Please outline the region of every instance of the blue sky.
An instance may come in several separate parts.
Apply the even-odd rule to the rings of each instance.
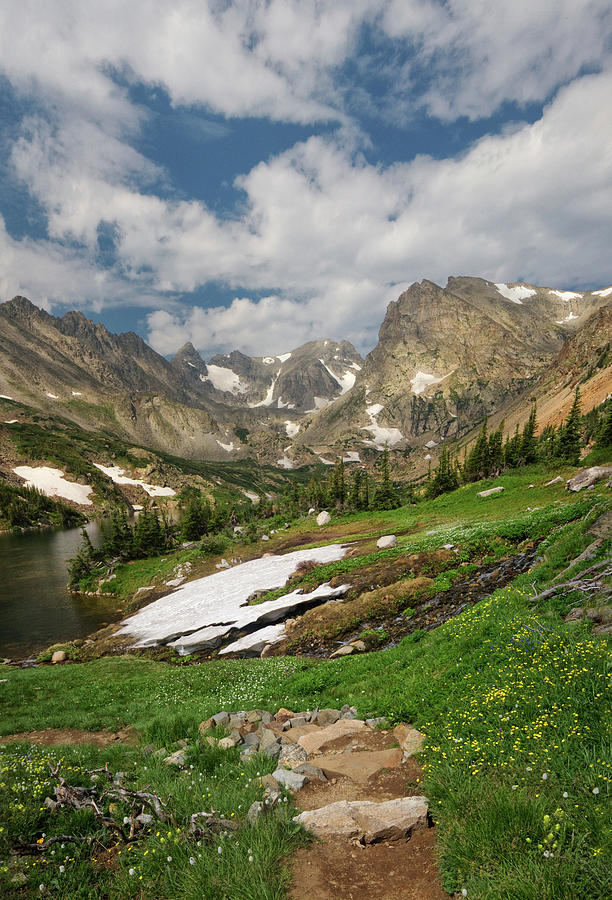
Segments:
[[[607,0],[355,0],[149,0],[81,2],[77,0],[4,0],[0,14],[0,300],[21,293],[58,315],[74,307],[116,331],[134,329],[167,355],[190,339],[205,357],[236,348],[253,354],[280,353],[312,338],[348,338],[363,352],[373,347],[387,304],[412,282],[426,278],[445,284],[448,275],[475,274],[497,281],[523,280],[563,288],[599,288],[612,283],[612,7]]]

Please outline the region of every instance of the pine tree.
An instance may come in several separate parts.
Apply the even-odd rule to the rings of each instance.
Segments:
[[[489,443],[487,429],[488,420],[485,418],[478,437],[465,462],[463,473],[464,481],[469,482],[477,481],[487,476],[489,471]]]
[[[504,464],[503,435],[504,424],[503,420],[498,429],[490,434],[488,443],[487,462],[488,469],[487,476],[498,475]]]
[[[523,429],[521,437],[520,455],[520,460],[522,464],[528,464],[537,461],[537,442],[535,437],[537,425],[537,411],[535,402],[532,406],[529,417]]]
[[[381,481],[376,489],[374,497],[374,507],[378,509],[391,509],[400,506],[401,501],[391,481],[388,444],[385,444],[381,459],[380,469],[381,473]]]
[[[612,402],[608,402],[607,406],[604,412],[600,426],[595,441],[595,447],[604,449],[612,446]]]
[[[566,460],[576,466],[580,460],[581,438],[581,402],[579,388],[577,387],[575,393],[573,404],[564,423],[559,432],[557,444],[557,456],[562,459]]]
[[[517,422],[513,435],[508,437],[504,446],[504,463],[506,468],[514,468],[518,466],[520,457],[521,440],[521,436],[518,423]]]
[[[363,471],[359,466],[355,471],[349,497],[349,504],[351,509],[355,510],[359,509],[360,505],[361,486],[363,474]]]
[[[189,500],[182,519],[181,526],[181,532],[183,539],[188,541],[197,540],[207,533],[210,517],[210,508],[201,495],[197,495]]]
[[[455,463],[451,460],[450,455],[447,449],[443,447],[439,460],[438,465],[426,488],[426,496],[429,498],[434,498],[444,493],[455,490],[459,485],[459,481]]]

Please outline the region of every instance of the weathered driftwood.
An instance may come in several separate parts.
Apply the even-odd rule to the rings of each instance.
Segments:
[[[569,572],[573,567],[579,563],[592,558],[595,554],[603,542],[603,539],[598,538],[589,545],[581,554],[571,561],[567,567],[557,574],[553,580],[556,581]],[[606,561],[604,561],[600,564],[596,564],[602,566],[606,565]],[[586,573],[581,571],[580,575],[584,575]],[[588,569],[587,572],[592,570]]]
[[[16,849],[25,852],[43,853],[54,844],[59,843],[84,843],[91,844],[95,840],[90,836],[62,835],[56,835],[48,838],[40,843],[33,843],[25,842],[21,837],[16,843]]]
[[[612,576],[612,561],[607,559],[592,566],[576,575],[574,579],[552,586],[530,598],[531,603],[545,599],[561,591],[577,591],[585,594],[600,593],[605,596],[612,594],[612,589],[600,579]],[[585,579],[585,576],[598,572],[596,576]]]

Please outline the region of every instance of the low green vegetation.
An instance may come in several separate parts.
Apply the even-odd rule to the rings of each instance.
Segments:
[[[18,487],[0,482],[0,531],[5,530],[17,531],[28,528],[42,528],[51,526],[66,527],[74,527],[85,523],[85,517],[72,507],[57,500],[48,497],[38,490],[34,488],[22,486]]]
[[[386,637],[381,629],[363,626],[360,637],[373,652],[334,661],[286,658],[211,661],[173,665],[127,655],[87,663],[25,670],[5,666],[0,705],[0,734],[47,728],[98,730],[132,727],[138,744],[37,750],[24,743],[0,747],[0,893],[5,896],[117,897],[282,898],[287,879],[281,862],[304,838],[291,822],[291,800],[253,826],[245,822],[248,806],[263,795],[262,777],[273,765],[260,754],[242,766],[236,749],[222,752],[206,746],[198,736],[198,723],[220,710],[356,706],[361,717],[385,715],[392,721],[410,721],[427,736],[422,756],[423,786],[436,826],[444,888],[480,900],[602,900],[611,894],[609,817],[605,814],[611,779],[609,665],[606,638],[591,634],[592,621],[563,622],[570,609],[585,604],[584,594],[568,589],[532,601],[595,540],[589,530],[612,506],[609,489],[603,482],[584,496],[569,494],[561,484],[546,486],[552,471],[540,462],[499,476],[504,494],[483,500],[476,495],[484,484],[469,484],[416,505],[335,517],[332,525],[337,535],[361,536],[370,552],[302,572],[297,582],[309,586],[378,562],[453,546],[453,557],[444,569],[430,573],[439,591],[452,584],[461,565],[477,557],[491,561],[539,540],[536,567],[434,631],[415,630],[390,650],[375,650]],[[43,802],[53,789],[49,766],[58,765],[70,784],[91,785],[89,770],[108,764],[132,789],[152,791],[166,801],[174,822],[164,829],[155,823],[126,847],[89,812],[52,812]],[[207,840],[190,835],[188,825],[192,813],[213,810],[238,823],[238,830]],[[32,844],[58,834],[91,836],[93,844],[61,842],[42,852],[19,850],[19,839]],[[182,771],[163,765],[154,750],[173,751],[184,738],[187,763]],[[604,560],[612,549],[606,540],[570,569],[571,576]],[[399,535],[396,549],[374,550],[374,537],[392,531]],[[609,581],[589,594],[588,605],[602,606]],[[305,519],[293,529],[297,535],[313,526]],[[144,559],[125,565],[126,570],[151,563]],[[574,474],[557,463],[553,474]],[[180,553],[202,554],[199,546]]]

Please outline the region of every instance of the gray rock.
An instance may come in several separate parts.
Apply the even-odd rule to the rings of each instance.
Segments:
[[[232,737],[231,736],[220,739],[217,745],[219,749],[226,750],[232,749],[236,747],[239,743]]]
[[[279,784],[292,791],[299,791],[307,782],[307,777],[304,775],[297,774],[293,771],[279,768],[273,772],[273,776]]]
[[[265,810],[271,809],[278,805],[282,798],[282,795],[279,789],[278,781],[276,784],[276,788],[269,787],[268,786],[264,792],[262,800]],[[268,776],[271,780],[275,781],[272,776]]]
[[[293,768],[294,773],[305,775],[309,782],[314,781],[327,782],[327,778],[322,769],[309,763],[305,762]]]
[[[392,548],[397,546],[397,538],[395,534],[381,536],[377,541],[377,547],[380,549],[387,549]]]
[[[235,741],[235,746],[239,745],[243,743],[243,737],[240,731],[236,729],[231,731],[229,737]]]
[[[257,748],[254,746],[247,746],[241,751],[240,756],[241,760],[247,761],[253,758],[257,753]]]
[[[592,629],[592,634],[594,635],[603,636],[607,635],[612,634],[612,622],[607,624],[602,624],[597,626]]]
[[[372,729],[381,728],[389,728],[390,722],[384,717],[376,717],[374,718],[370,718],[365,720],[368,727]]]
[[[499,494],[505,490],[503,486],[498,486],[493,488],[479,492],[478,492],[477,496],[482,498],[486,498],[493,495]]]
[[[282,745],[278,759],[279,765],[285,766],[289,765],[292,769],[296,766],[307,761],[308,759],[308,754],[304,748],[297,744],[293,743],[288,743]]]
[[[266,728],[261,728],[261,731],[259,732],[260,740],[260,749],[263,750],[272,745],[277,744],[277,746],[280,742],[279,736],[275,732],[270,729]]]
[[[279,743],[275,743],[266,747],[264,751],[263,751],[265,756],[272,759],[278,758],[281,748]]]
[[[564,620],[566,623],[575,622],[579,621],[583,619],[585,615],[584,609],[578,607],[573,609],[565,616]]]
[[[318,514],[316,519],[317,525],[322,526],[329,524],[331,517],[328,511],[323,511]]]
[[[587,469],[578,474],[568,481],[567,486],[569,491],[578,492],[593,485],[599,481],[608,478],[612,478],[612,466],[595,466]]]
[[[249,808],[247,815],[247,823],[254,824],[260,817],[264,811],[264,806],[262,802],[258,801],[254,801]]]
[[[307,720],[305,716],[297,716],[289,720],[290,727],[293,728],[302,726],[307,724]]]
[[[394,840],[405,840],[415,828],[425,828],[428,824],[427,798],[421,796],[400,798],[380,803],[369,801],[339,801],[315,810],[305,811],[293,819],[319,838],[334,836],[356,839],[365,844]]]
[[[230,717],[228,712],[223,711],[212,716],[212,718],[215,727],[229,725]]]
[[[333,708],[327,708],[317,711],[316,716],[317,717],[310,720],[322,726],[335,724],[341,717],[341,711]]]
[[[256,732],[252,732],[245,735],[244,739],[244,743],[245,747],[253,747],[256,749],[260,746],[260,736]]]
[[[357,710],[354,706],[350,706],[346,704],[340,710],[342,719],[352,720],[357,718]]]
[[[176,751],[163,759],[163,763],[167,765],[173,765],[179,767],[183,767],[186,763],[186,755],[183,749]]]

